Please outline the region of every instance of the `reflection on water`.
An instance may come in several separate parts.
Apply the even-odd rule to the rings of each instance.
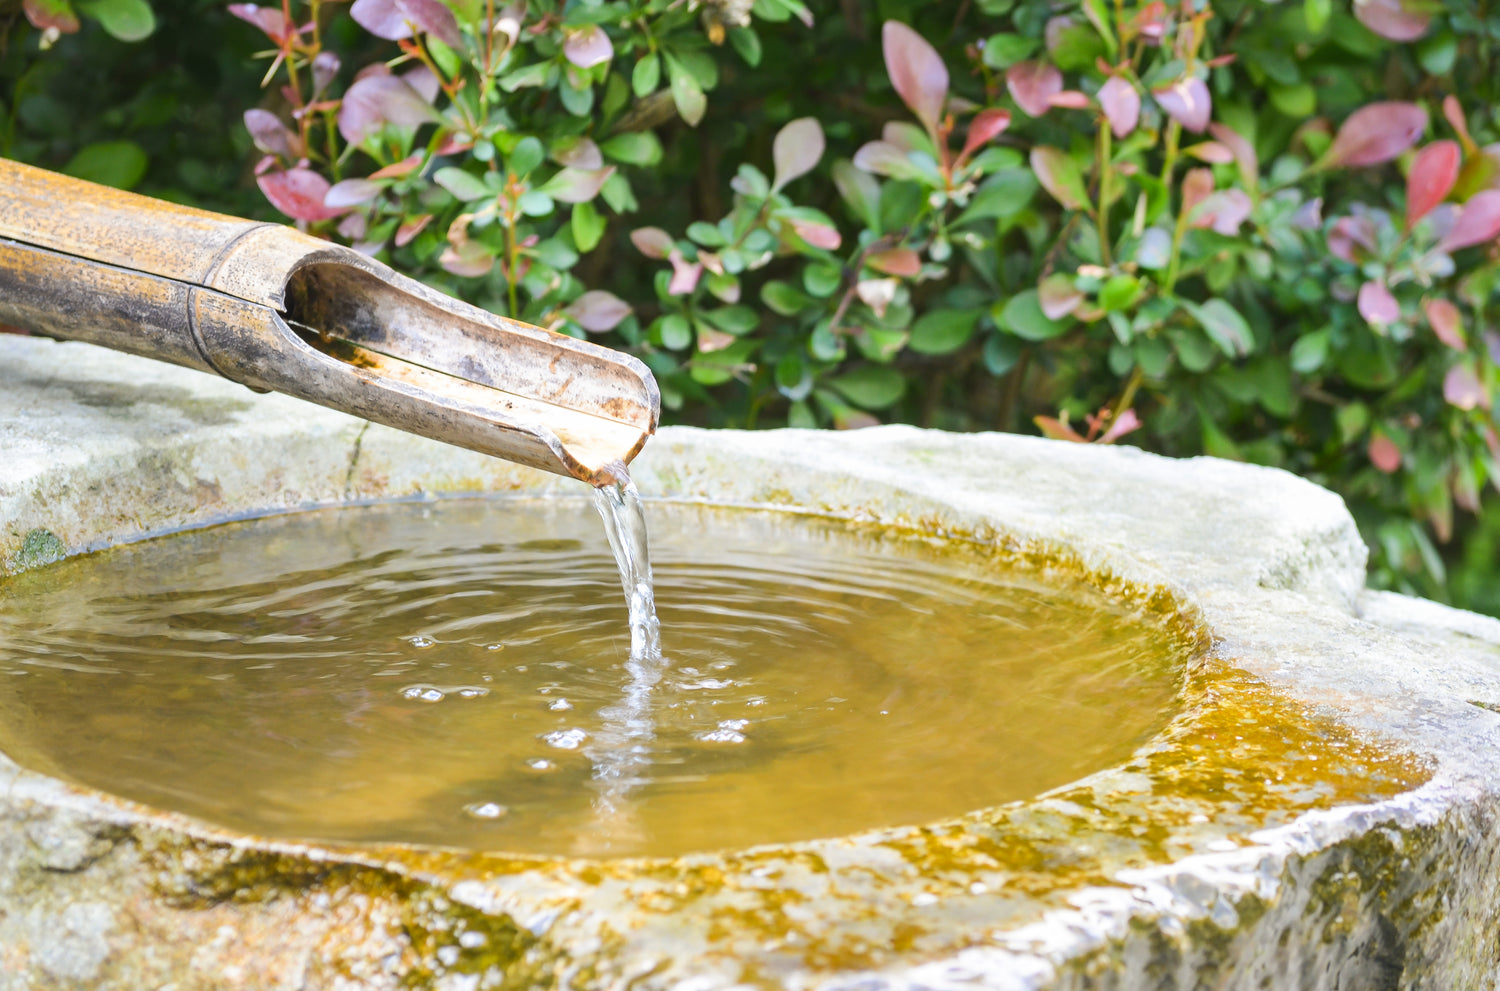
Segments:
[[[223,526],[93,554],[8,580],[0,604],[0,746],[21,762],[123,795],[252,832],[288,838],[415,842],[499,850],[592,856],[663,854],[803,839],[931,819],[1029,796],[1120,760],[1169,718],[1188,648],[1151,621],[1083,586],[1044,583],[972,549],[828,521],[756,512],[654,504],[652,554],[668,661],[646,667],[632,663],[618,573],[587,501],[472,501],[326,511]]]

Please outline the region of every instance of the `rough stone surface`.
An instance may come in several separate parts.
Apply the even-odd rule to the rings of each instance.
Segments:
[[[1336,496],[1278,471],[1207,459],[1184,460],[1000,435],[957,436],[893,427],[851,433],[661,431],[634,466],[647,497],[781,508],[918,529],[987,544],[1025,564],[1080,573],[1201,641],[1204,651],[1185,673],[1179,716],[1125,763],[1035,798],[920,827],[675,860],[591,862],[393,847],[361,848],[265,841],[93,792],[0,759],[0,988],[669,988],[695,991],[765,985],[799,989],[1490,988],[1500,979],[1500,622],[1363,587],[1364,548]],[[83,346],[0,336],[0,576],[103,545],[220,520],[329,504],[462,493],[578,496],[579,484],[423,441],[277,396],[256,396],[221,380]]]

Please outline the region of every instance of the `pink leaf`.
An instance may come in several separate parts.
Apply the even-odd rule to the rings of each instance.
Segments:
[[[31,25],[41,31],[54,30],[60,34],[71,34],[79,31],[80,25],[76,14],[70,4],[56,0],[23,0],[22,9]]]
[[[893,248],[873,253],[865,259],[865,264],[874,270],[890,275],[911,278],[919,274],[921,270],[921,261],[917,253],[909,248]]]
[[[816,222],[797,219],[792,219],[791,225],[798,236],[811,246],[827,250],[835,250],[841,245],[841,238],[837,230],[829,225]]]
[[[1419,151],[1413,160],[1407,179],[1406,225],[1408,230],[1429,213],[1447,197],[1458,177],[1461,159],[1461,149],[1455,141],[1439,140],[1429,144]]]
[[[1488,241],[1500,233],[1500,191],[1484,190],[1469,198],[1459,209],[1453,225],[1440,241],[1439,250],[1450,252]]]
[[[592,290],[584,293],[566,308],[565,312],[587,331],[599,333],[611,330],[629,315],[631,311],[629,304],[613,294],[603,290]]]
[[[558,146],[554,146],[553,157],[559,164],[583,170],[596,170],[604,167],[604,160],[599,147],[591,138],[580,137]]]
[[[1230,236],[1237,234],[1241,225],[1250,215],[1253,205],[1249,195],[1242,190],[1236,188],[1211,193],[1200,202],[1191,222],[1194,227],[1209,227],[1221,235]]]
[[[1063,90],[1063,78],[1060,70],[1050,64],[1037,60],[1015,63],[1006,71],[1006,83],[1008,91],[1019,107],[1031,117],[1041,117],[1050,109],[1052,97]]]
[[[312,72],[315,95],[324,91],[337,75],[341,64],[339,57],[331,51],[322,51],[314,58],[312,64]]]
[[[324,205],[332,209],[345,209],[373,199],[385,188],[382,184],[366,179],[355,178],[341,181],[330,188],[324,198]]]
[[[897,21],[889,20],[884,23],[882,35],[883,51],[888,74],[896,91],[929,133],[935,136],[946,100],[949,84],[948,72],[941,58],[933,47],[910,27]]]
[[[1431,19],[1430,15],[1408,10],[1401,0],[1354,0],[1353,9],[1356,18],[1373,32],[1390,40],[1405,42],[1417,40],[1426,33]]]
[[[1092,105],[1092,101],[1085,93],[1075,90],[1064,90],[1050,96],[1049,101],[1050,106],[1065,109],[1089,109]]]
[[[640,252],[648,258],[659,259],[667,258],[674,249],[674,241],[669,233],[659,227],[644,227],[633,230],[629,235],[632,242]]]
[[[1105,117],[1115,137],[1123,139],[1135,130],[1138,123],[1141,106],[1141,95],[1129,81],[1119,76],[1111,76],[1098,91],[1098,98]]]
[[[1402,462],[1402,454],[1399,448],[1393,440],[1379,431],[1374,431],[1368,446],[1368,455],[1371,462],[1382,473],[1391,474],[1400,469]]]
[[[433,214],[423,214],[408,219],[399,226],[395,234],[394,242],[397,247],[401,247],[411,242],[433,219]]]
[[[1065,422],[1057,418],[1042,416],[1035,416],[1034,422],[1045,437],[1056,440],[1061,440],[1079,443],[1086,443],[1086,439]]]
[[[771,191],[778,191],[788,183],[810,171],[822,157],[825,149],[824,134],[818,121],[811,117],[803,117],[790,122],[778,131],[773,141],[774,178]]]
[[[1336,256],[1352,264],[1360,264],[1369,256],[1374,254],[1377,248],[1376,231],[1373,222],[1366,216],[1351,216],[1337,219],[1330,229],[1327,239],[1330,252]]]
[[[261,109],[252,109],[244,112],[244,123],[256,147],[263,152],[294,160],[301,157],[300,150],[294,152],[293,145],[300,144],[297,139],[281,122],[274,113]]]
[[[364,215],[360,213],[350,213],[337,225],[337,233],[349,242],[360,242],[365,236],[369,225]],[[327,205],[327,197],[325,197],[325,205]]]
[[[1391,160],[1415,144],[1427,126],[1428,117],[1424,108],[1411,102],[1387,101],[1367,105],[1353,112],[1340,127],[1332,144],[1322,158],[1322,164],[1332,167],[1376,165]]]
[[[565,167],[538,189],[555,200],[566,203],[575,203],[587,202],[597,196],[604,183],[615,171],[614,165],[603,169],[587,170]]]
[[[387,122],[399,125],[413,126],[437,119],[436,113],[416,90],[404,80],[391,75],[370,75],[356,81],[345,94],[339,110],[338,125],[341,133],[350,144],[359,144],[375,133]]]
[[[1152,91],[1152,95],[1165,112],[1185,128],[1193,133],[1201,133],[1208,125],[1212,110],[1211,96],[1204,81],[1196,77],[1188,77]]]
[[[354,0],[349,12],[351,17],[361,26],[377,37],[389,40],[401,40],[412,37],[412,30],[409,16],[400,8],[395,0]]]
[[[322,175],[305,168],[295,168],[284,171],[271,172],[257,178],[257,183],[270,202],[280,211],[295,220],[313,222],[329,219],[343,213],[342,209],[327,207],[324,201],[331,184]]]
[[[590,25],[579,29],[566,29],[563,49],[566,59],[579,68],[589,68],[610,61],[614,55],[613,43],[603,29],[597,25]]]
[[[1215,183],[1212,171],[1205,168],[1195,168],[1188,171],[1182,182],[1180,214],[1192,222],[1197,207],[1213,192]]]
[[[989,108],[979,111],[970,124],[964,148],[959,158],[960,161],[966,160],[972,153],[995,138],[1007,129],[1012,120],[1010,112],[1002,109]]]
[[[1101,444],[1110,444],[1127,434],[1144,426],[1133,408],[1126,410],[1112,420],[1109,426],[1096,441]]]
[[[1252,144],[1241,135],[1222,123],[1210,123],[1209,133],[1220,143],[1230,150],[1238,167],[1242,183],[1253,189],[1258,182],[1258,159]]]
[[[1490,405],[1490,397],[1472,368],[1465,363],[1450,368],[1443,380],[1443,396],[1449,404],[1466,411],[1480,407],[1488,409]]]
[[[703,266],[698,262],[688,263],[677,249],[673,248],[669,256],[670,261],[673,267],[673,273],[667,289],[668,295],[684,295],[692,292],[696,286],[702,274]]]
[[[1462,323],[1462,317],[1458,307],[1449,300],[1438,297],[1424,301],[1423,308],[1429,324],[1435,335],[1443,344],[1454,350],[1462,352],[1467,351],[1467,343]]]
[[[1371,324],[1381,326],[1395,323],[1400,317],[1400,307],[1397,301],[1384,284],[1376,280],[1368,280],[1361,286],[1357,296],[1357,307],[1360,314]]]
[[[448,272],[463,277],[477,278],[488,273],[494,265],[494,258],[487,248],[479,242],[470,240],[456,246],[450,245],[440,254],[439,263]]]
[[[290,28],[280,9],[259,6],[252,4],[232,4],[227,8],[231,14],[259,28],[277,46],[283,46],[290,36],[296,33],[294,28]]]
[[[1183,148],[1184,152],[1199,160],[1212,164],[1227,164],[1235,160],[1233,152],[1225,145],[1216,141],[1205,141]]]
[[[1038,286],[1038,297],[1041,310],[1048,319],[1056,321],[1074,312],[1084,299],[1084,293],[1076,288],[1073,276],[1061,273],[1055,273],[1042,280]]]
[[[420,152],[384,167],[371,174],[370,179],[398,178],[409,174],[417,169],[422,164],[423,156]]]
[[[464,42],[452,10],[441,0],[396,0],[397,5],[404,13],[408,21],[419,30],[436,38],[448,47],[462,52]]]
[[[401,74],[400,78],[410,86],[430,105],[435,103],[441,90],[441,82],[434,72],[426,66],[420,64]],[[439,151],[439,154],[452,153]]]
[[[1455,96],[1450,94],[1444,98],[1442,106],[1444,116],[1457,135],[1465,151],[1470,154],[1478,152],[1478,147],[1470,134],[1461,105]]]

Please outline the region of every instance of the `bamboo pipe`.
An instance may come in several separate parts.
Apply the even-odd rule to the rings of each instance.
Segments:
[[[53,338],[83,341],[216,374],[259,391],[277,391],[410,432],[602,486],[613,479],[612,465],[631,461],[658,425],[660,396],[650,371],[634,357],[495,315],[438,293],[374,260],[285,226],[243,220],[183,207],[0,159],[0,321]]]

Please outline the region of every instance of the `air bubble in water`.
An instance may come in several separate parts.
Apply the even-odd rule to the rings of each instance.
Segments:
[[[445,693],[434,686],[428,685],[411,685],[402,689],[400,694],[406,699],[434,703],[442,701],[445,697]]]
[[[492,802],[467,804],[463,810],[472,817],[483,819],[497,819],[507,814],[508,810],[505,806]]]
[[[485,696],[489,694],[489,689],[482,686],[464,686],[457,689],[456,694],[464,698],[476,698]]]
[[[555,748],[567,750],[577,750],[589,735],[578,727],[565,730],[560,730],[545,734],[540,738],[547,744]]]
[[[534,771],[543,772],[554,770],[557,766],[554,762],[545,758],[534,758],[526,762],[527,767]]]
[[[549,710],[558,711],[565,711],[573,709],[573,704],[565,698],[559,698],[552,701],[548,706]]]
[[[403,638],[411,645],[418,648],[424,648],[432,646],[437,642],[433,639],[422,635],[416,635]]]
[[[746,738],[742,730],[748,727],[750,721],[742,719],[721,721],[715,730],[699,734],[696,738],[704,742],[721,743],[740,743],[745,742]]]

